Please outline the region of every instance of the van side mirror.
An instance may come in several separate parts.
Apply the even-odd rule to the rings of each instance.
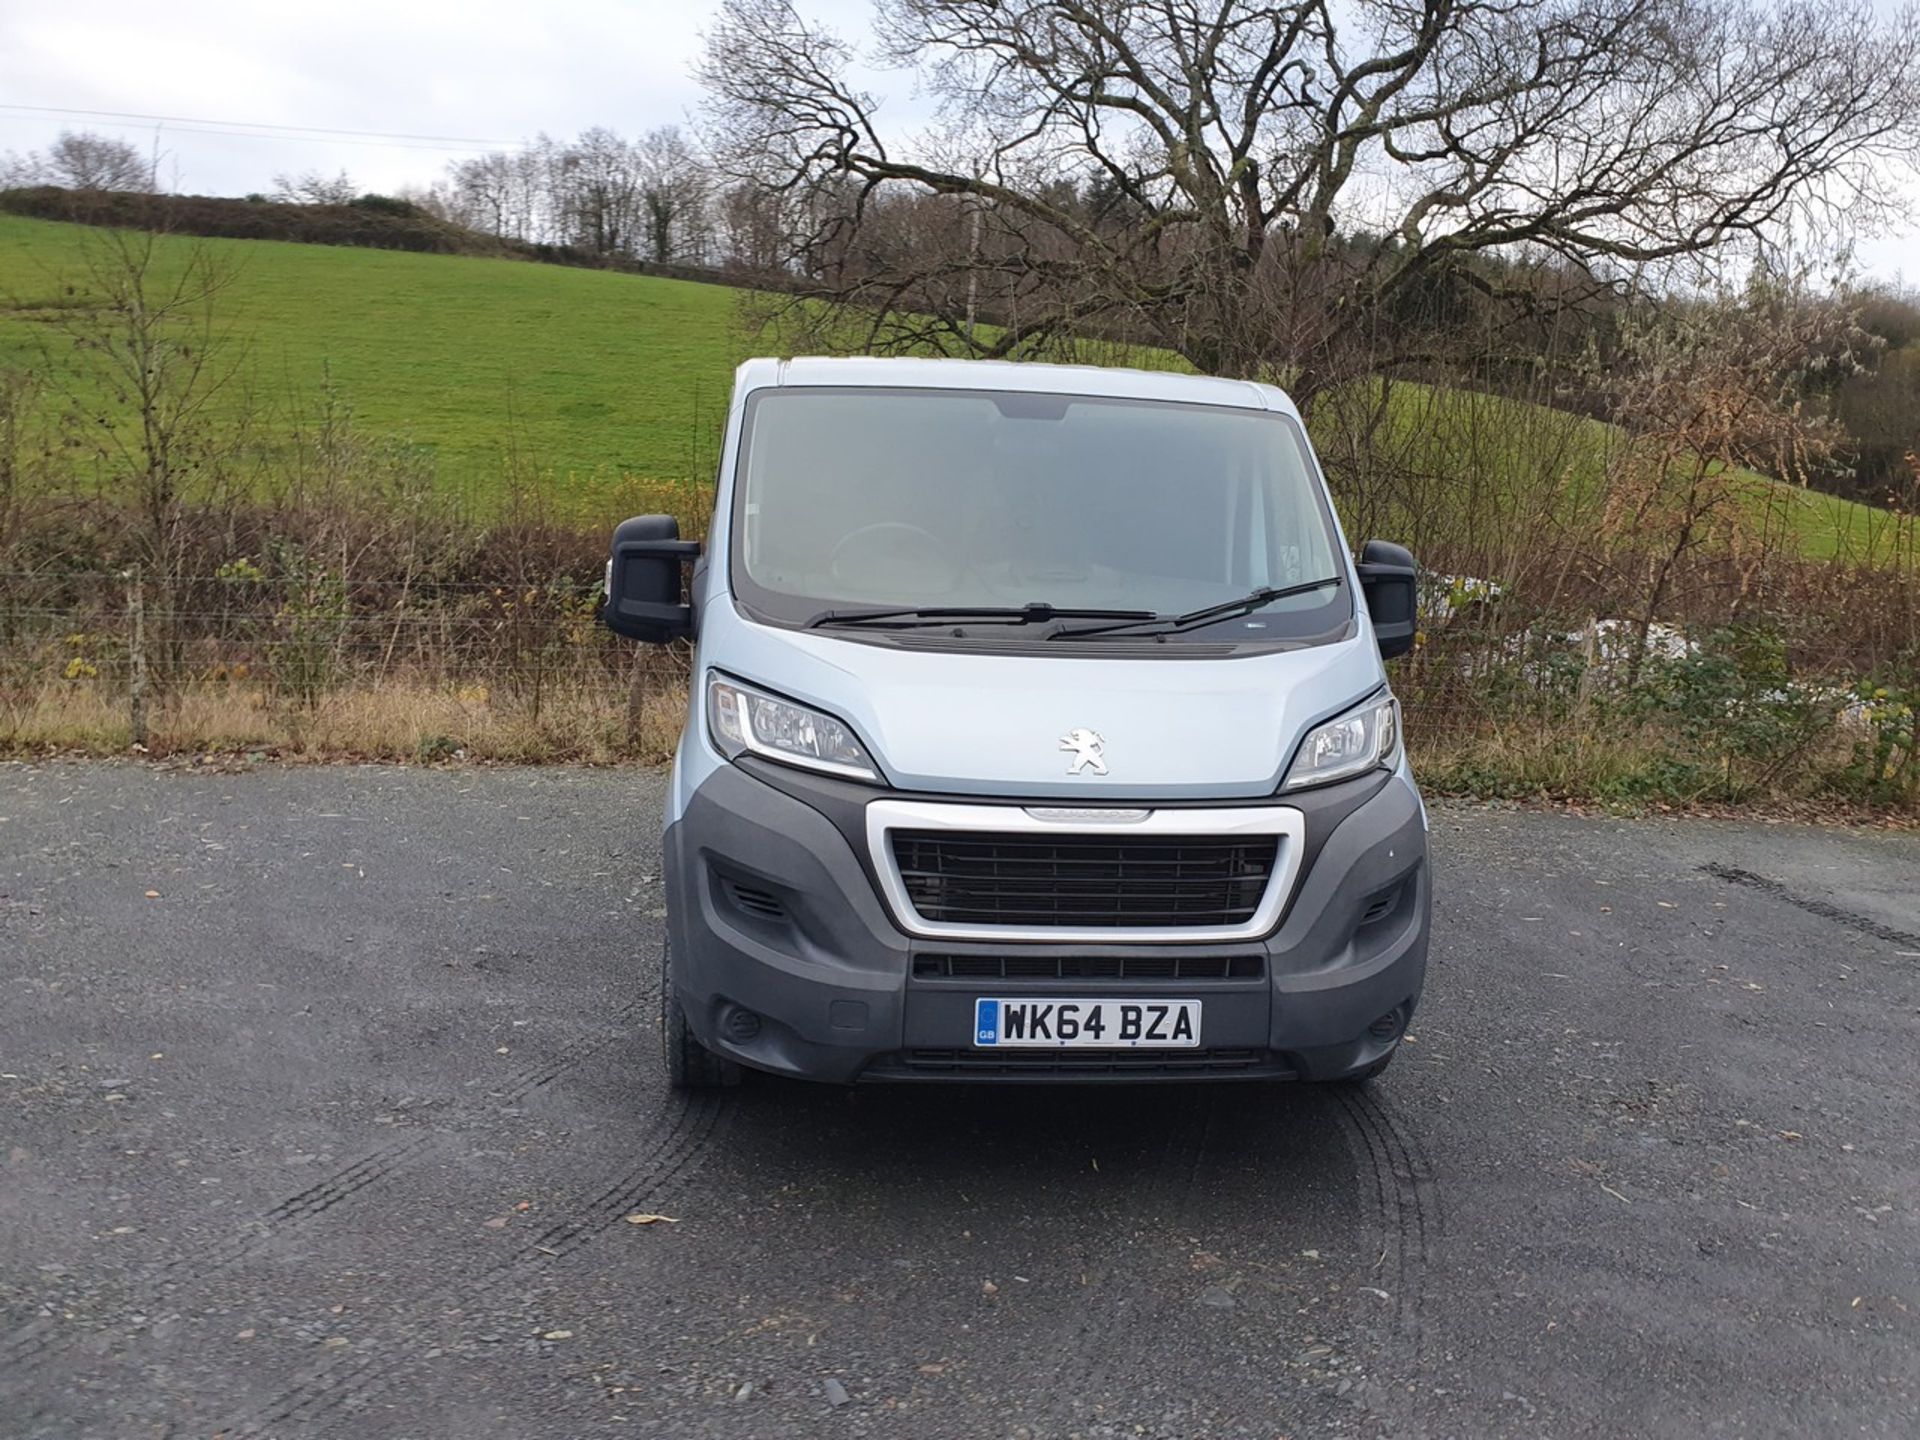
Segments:
[[[1418,565],[1407,548],[1375,538],[1364,543],[1356,567],[1382,659],[1391,659],[1408,653],[1414,646],[1417,630],[1417,591]]]
[[[606,595],[600,618],[614,632],[639,641],[664,644],[690,635],[693,630],[693,607],[682,602],[682,564],[700,555],[700,543],[680,540],[676,518],[666,515],[651,515],[625,519],[613,532],[606,578]]]

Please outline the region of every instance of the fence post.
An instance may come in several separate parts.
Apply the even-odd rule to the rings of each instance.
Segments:
[[[1598,617],[1590,614],[1584,629],[1582,650],[1583,664],[1576,686],[1573,708],[1573,717],[1576,728],[1583,728],[1586,722],[1590,698],[1595,678],[1599,638]]]
[[[147,697],[148,684],[143,587],[140,568],[136,564],[128,572],[128,605],[131,623],[129,654],[130,673],[129,696],[130,743],[133,748],[144,750],[148,745]]]
[[[640,749],[648,687],[649,655],[655,647],[635,642],[632,646],[633,657],[631,678],[627,702],[627,748],[630,754],[637,754]]]

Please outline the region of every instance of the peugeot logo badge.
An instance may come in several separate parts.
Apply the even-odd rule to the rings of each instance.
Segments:
[[[1059,749],[1074,752],[1067,769],[1068,775],[1078,775],[1089,772],[1105,776],[1108,772],[1104,757],[1104,741],[1097,732],[1084,728],[1073,728],[1060,738]]]

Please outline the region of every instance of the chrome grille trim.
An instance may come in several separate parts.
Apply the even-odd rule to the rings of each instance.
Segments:
[[[1304,817],[1298,809],[1281,805],[1197,809],[1117,810],[1131,818],[1117,822],[1111,818],[1041,819],[1020,805],[981,805],[882,799],[867,804],[866,827],[871,861],[894,919],[908,933],[920,938],[1115,944],[1138,943],[1199,943],[1259,939],[1272,932],[1298,878],[1304,843]],[[942,830],[1032,838],[1071,833],[1097,834],[1111,841],[1130,834],[1142,837],[1205,836],[1271,836],[1277,840],[1277,852],[1265,892],[1251,917],[1243,925],[1165,926],[1038,927],[943,923],[926,920],[913,906],[900,873],[891,838],[895,830]]]

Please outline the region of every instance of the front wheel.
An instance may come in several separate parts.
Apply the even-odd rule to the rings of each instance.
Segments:
[[[671,945],[663,946],[661,973],[661,1026],[664,1064],[670,1085],[677,1090],[701,1090],[734,1086],[740,1083],[742,1067],[704,1047],[693,1034],[675,994],[673,979],[674,965]]]

